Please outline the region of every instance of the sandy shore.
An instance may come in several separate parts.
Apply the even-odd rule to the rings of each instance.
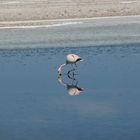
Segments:
[[[0,0],[0,25],[1,27],[5,26],[14,25],[34,25],[42,24],[46,23],[47,20],[59,19],[63,19],[84,18],[98,17],[111,16],[119,16],[136,15],[140,15],[140,0],[89,0]],[[38,22],[34,22],[35,21],[40,21]],[[28,22],[28,21],[32,21],[32,22]]]
[[[133,16],[121,17],[123,16],[118,17],[114,16],[115,17],[111,17],[105,18],[106,17],[98,18],[90,18],[75,20],[69,19],[71,20],[60,20],[58,21],[63,23],[58,23],[57,24],[58,20],[52,25],[48,25],[48,22],[46,21],[47,24],[42,25],[38,25],[14,26],[10,26],[0,27],[0,49],[31,48],[54,48],[59,47],[57,48],[64,47],[77,47],[94,46],[107,45],[128,44],[136,44],[140,43],[140,29],[140,16]],[[31,28],[36,28],[34,29]]]

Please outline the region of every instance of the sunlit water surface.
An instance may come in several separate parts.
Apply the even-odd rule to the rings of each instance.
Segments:
[[[140,139],[140,69],[140,44],[127,44],[129,45],[107,46],[102,46],[75,48],[59,48],[37,49],[2,50],[0,50],[0,139],[3,140],[132,140],[136,140]],[[63,74],[58,82],[57,70],[58,66],[65,61],[65,56],[69,53],[75,53],[81,56],[84,60],[83,62],[79,62],[77,69],[75,72],[74,79],[70,79],[67,75],[67,71],[71,69],[71,66],[66,66],[63,70]],[[76,96],[67,89],[66,84],[70,86],[74,86],[85,89]],[[60,84],[61,79],[64,83],[64,85]]]

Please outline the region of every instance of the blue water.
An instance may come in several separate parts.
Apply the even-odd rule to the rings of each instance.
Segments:
[[[0,139],[3,140],[95,140],[136,140],[140,139],[140,79],[140,44],[125,44],[127,45],[94,46],[78,48],[64,48],[30,49],[24,49],[0,50]],[[65,56],[69,53],[75,53],[81,56],[84,60],[83,62],[79,62],[77,69],[75,72],[74,79],[68,77],[66,73],[71,69],[71,66],[67,66],[63,69],[63,73],[61,79],[65,84],[85,89],[79,95],[71,96],[67,88],[58,81],[57,70],[58,66],[65,61]]]

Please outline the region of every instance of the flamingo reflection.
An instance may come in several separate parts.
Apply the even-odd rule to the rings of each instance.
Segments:
[[[85,89],[78,87],[78,81],[75,77],[76,73],[75,75],[73,68],[72,70],[68,71],[67,76],[69,80],[70,78],[71,82],[70,84],[69,82],[69,84],[63,81],[62,76],[63,75],[58,75],[58,80],[60,83],[62,85],[67,88],[65,89],[67,90],[69,95],[72,96],[78,95]]]

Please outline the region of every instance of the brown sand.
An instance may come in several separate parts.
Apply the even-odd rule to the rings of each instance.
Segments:
[[[140,0],[133,1],[127,0],[17,0],[15,1],[9,0],[3,1],[5,0],[0,0],[0,24],[1,26],[3,21],[16,21],[37,20],[42,20],[59,19],[80,18],[84,18],[110,16],[119,16],[136,15],[140,15]]]

